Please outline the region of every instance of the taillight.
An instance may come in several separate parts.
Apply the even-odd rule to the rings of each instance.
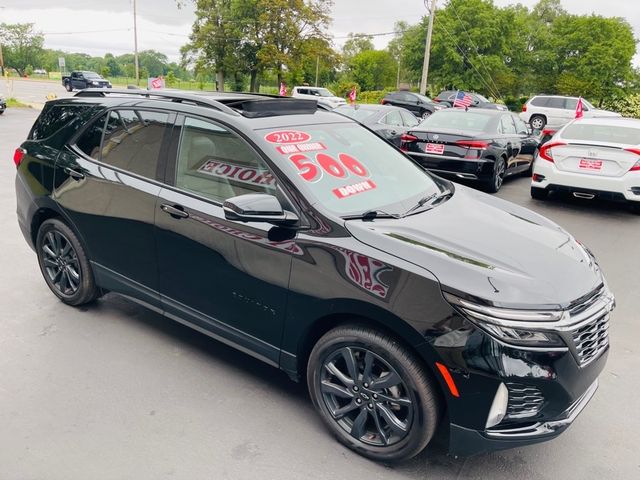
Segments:
[[[526,104],[522,104],[522,110],[520,111],[525,112],[527,111],[527,104],[525,103]]]
[[[553,155],[551,151],[552,148],[558,146],[563,146],[567,144],[563,142],[550,142],[545,144],[540,147],[539,153],[539,157],[552,163],[554,162]]]
[[[410,134],[405,134],[407,133],[403,134],[402,134],[400,138],[401,141],[404,142],[408,143],[417,141],[419,139],[415,136]]]
[[[640,148],[627,148],[625,150],[633,154],[640,156]],[[638,161],[631,167],[629,171],[640,171],[640,159],[638,159]]]
[[[388,102],[384,99],[382,99],[380,103],[383,105],[384,105]]]
[[[553,136],[557,131],[558,130],[552,129],[543,129],[541,133],[542,136]]]
[[[469,140],[460,140],[455,142],[457,146],[465,147],[473,149],[485,150],[489,147],[489,143],[487,141]]]
[[[24,148],[19,147],[15,150],[13,158],[16,167],[18,167],[22,161],[24,157],[27,152]]]

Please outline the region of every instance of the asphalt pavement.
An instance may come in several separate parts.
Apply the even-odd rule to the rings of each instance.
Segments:
[[[391,467],[368,461],[340,446],[325,430],[312,407],[304,386],[293,383],[280,371],[111,293],[89,307],[67,308],[49,292],[38,269],[36,258],[21,236],[15,214],[13,151],[25,137],[38,112],[31,109],[9,109],[0,118],[0,375],[0,480],[203,479],[492,479],[640,479],[640,417],[636,409],[640,387],[640,281],[640,217],[618,206],[595,202],[560,199],[538,202],[528,196],[529,179],[521,178],[506,181],[498,196],[532,209],[554,220],[591,248],[599,260],[619,304],[610,324],[611,352],[596,395],[568,432],[548,443],[464,459],[449,457],[441,444],[434,444],[413,460]],[[37,87],[20,85],[35,97],[42,93]]]

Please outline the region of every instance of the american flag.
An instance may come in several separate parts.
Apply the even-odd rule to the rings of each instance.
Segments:
[[[462,91],[458,91],[454,100],[453,107],[461,107],[466,108],[470,106],[473,102],[473,98],[469,95]]]

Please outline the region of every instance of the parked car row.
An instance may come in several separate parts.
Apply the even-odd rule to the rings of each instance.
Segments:
[[[286,372],[293,379],[306,381],[313,404],[328,429],[344,446],[382,463],[410,458],[425,449],[439,426],[447,433],[451,453],[465,455],[533,444],[555,438],[572,424],[594,395],[609,352],[608,323],[615,300],[592,253],[560,226],[529,210],[429,173],[384,139],[350,118],[318,108],[317,101],[254,95],[93,89],[47,103],[26,139],[15,152],[17,217],[26,242],[34,249],[45,282],[53,294],[69,306],[87,305],[107,291],[121,294],[179,322],[236,347]],[[528,171],[535,144],[518,115],[491,109],[440,109],[418,126],[397,106],[358,107],[345,110],[352,118],[385,126],[394,118],[409,130],[404,147],[417,162],[454,174],[469,173],[495,191],[504,175]],[[546,152],[564,160],[576,154],[557,145]],[[565,134],[570,139],[584,134],[582,130]]]

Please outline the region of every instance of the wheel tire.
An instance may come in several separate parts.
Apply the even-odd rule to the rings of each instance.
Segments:
[[[494,161],[494,167],[493,172],[491,177],[485,184],[485,190],[489,193],[494,193],[498,192],[501,187],[503,183],[506,171],[506,162],[504,157],[500,157]]]
[[[537,159],[537,150],[528,168],[524,171],[523,171],[521,175],[524,177],[531,177],[533,173],[533,169],[535,160],[536,157]]]
[[[72,92],[73,90],[72,86],[70,84],[67,84],[66,83],[65,88],[67,91],[68,92]]]
[[[36,241],[36,249],[40,269],[47,284],[53,293],[63,302],[69,305],[76,306],[88,303],[99,297],[100,291],[96,285],[91,267],[85,251],[76,235],[68,226],[58,219],[49,219],[42,223],[39,229]]]
[[[534,130],[543,130],[547,123],[545,117],[540,115],[533,115],[530,119],[529,123],[530,123],[531,128]]]
[[[531,193],[531,197],[534,199],[540,200],[544,200],[547,198],[548,194],[549,193],[547,189],[534,187],[532,186],[530,191]]]
[[[433,112],[432,112],[428,110],[425,110],[421,112],[421,118],[424,119],[428,118]]]
[[[307,382],[311,398],[324,423],[339,441],[349,448],[370,459],[383,462],[390,462],[411,458],[423,450],[434,434],[440,415],[437,388],[415,356],[391,337],[365,326],[351,325],[339,327],[330,331],[318,340],[311,353],[307,367]],[[350,410],[338,419],[334,417],[336,410],[341,407],[333,403],[334,390],[326,388],[327,376],[337,383],[342,392],[347,392],[351,399],[342,399]],[[329,361],[337,369],[346,374],[342,378],[349,379],[346,357],[353,359],[358,371],[355,382],[343,382],[328,369]],[[403,428],[392,429],[385,416],[390,411]],[[371,384],[367,384],[365,362],[370,358],[371,372],[379,371],[379,376],[369,375]],[[399,380],[386,388],[379,382],[387,377]],[[393,397],[406,403],[402,404],[388,401]],[[385,367],[390,374],[395,373],[394,377],[384,376]],[[357,423],[363,426],[352,434]],[[362,415],[365,419],[363,424],[357,421]],[[384,400],[380,400],[381,395],[387,396]]]

